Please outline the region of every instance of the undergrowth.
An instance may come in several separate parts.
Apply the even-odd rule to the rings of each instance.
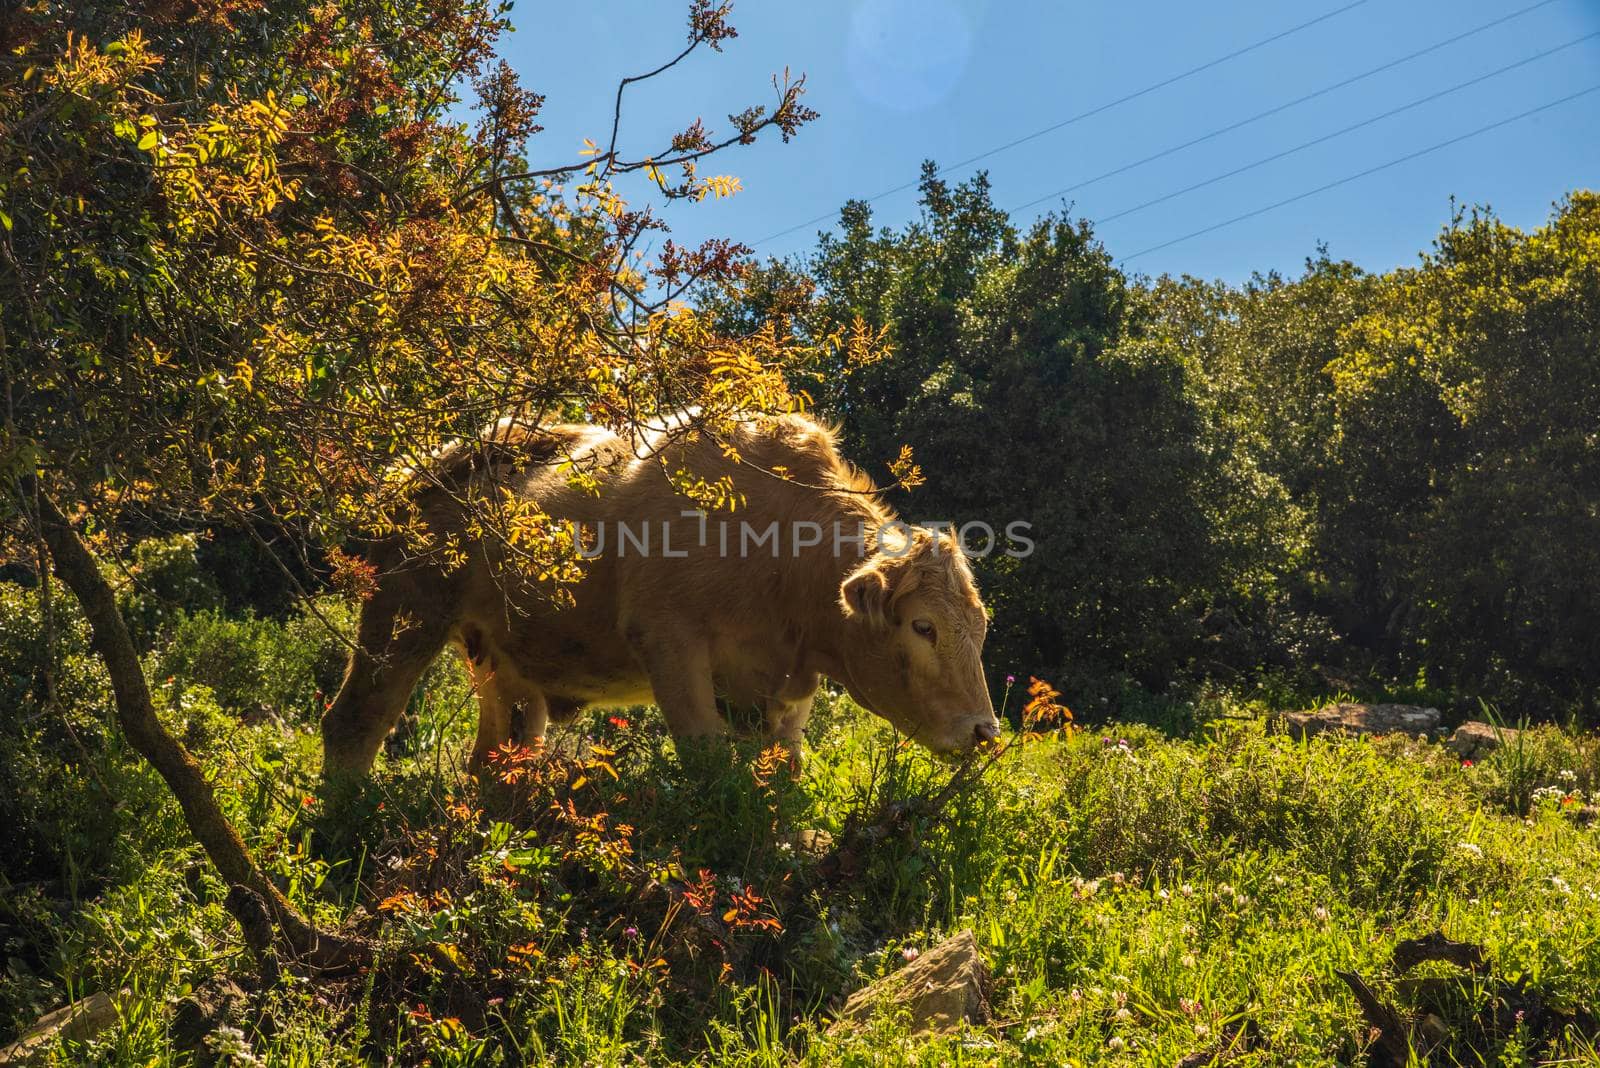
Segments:
[[[362,974],[314,981],[254,959],[221,903],[224,890],[187,835],[172,802],[108,727],[107,690],[77,620],[61,615],[57,652],[41,661],[35,593],[0,585],[0,682],[17,713],[3,724],[7,848],[1,909],[0,1037],[18,1034],[43,1010],[98,990],[116,994],[118,1022],[92,1038],[58,1043],[54,1063],[411,1064],[846,1064],[1175,1063],[1249,1030],[1252,1042],[1233,1064],[1350,1063],[1366,1056],[1373,1034],[1336,970],[1367,976],[1403,1010],[1422,1010],[1420,988],[1387,977],[1396,943],[1435,930],[1483,946],[1494,980],[1527,989],[1576,1020],[1600,990],[1600,854],[1594,828],[1600,752],[1594,738],[1538,727],[1472,764],[1434,743],[1288,738],[1224,699],[1195,704],[1187,737],[1132,725],[1034,732],[961,771],[931,760],[846,700],[822,702],[800,771],[782,750],[745,742],[677,752],[652,709],[586,716],[537,749],[507,749],[476,779],[459,762],[475,715],[464,679],[447,663],[432,672],[373,780],[335,795],[319,795],[314,724],[335,639],[298,621],[230,621],[208,603],[149,617],[166,629],[148,647],[161,712],[208,768],[227,809],[284,893],[321,923],[360,932],[382,946],[378,963]],[[917,1037],[891,1011],[850,1030],[830,1025],[844,996],[963,928],[973,930],[993,979],[991,1020],[948,1035]],[[1595,1062],[1592,1034],[1480,1025],[1492,988],[1486,979],[1445,1006],[1432,1064]],[[228,634],[240,635],[243,665],[226,663]],[[213,651],[179,651],[177,636]]]

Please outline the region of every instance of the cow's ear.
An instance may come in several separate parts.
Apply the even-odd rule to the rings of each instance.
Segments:
[[[841,586],[841,599],[847,616],[867,618],[871,622],[880,624],[886,621],[890,594],[889,584],[881,570],[869,565],[859,569],[847,578]]]

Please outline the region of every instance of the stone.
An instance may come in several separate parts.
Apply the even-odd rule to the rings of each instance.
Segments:
[[[972,931],[965,930],[922,953],[903,968],[853,993],[839,1014],[835,1028],[867,1020],[883,1005],[904,1006],[910,1010],[913,1035],[956,1029],[963,1023],[987,1022],[989,977]]]
[[[1324,733],[1339,732],[1354,735],[1402,734],[1425,737],[1439,733],[1441,714],[1436,708],[1390,703],[1364,703],[1344,702],[1330,704],[1314,712],[1282,713],[1273,721],[1296,740]]]
[[[117,1004],[113,996],[105,992],[97,992],[44,1015],[17,1040],[0,1050],[0,1066],[22,1065],[39,1061],[59,1040],[87,1041],[116,1022],[118,1018]]]
[[[1462,760],[1479,760],[1489,755],[1504,744],[1514,742],[1520,732],[1511,728],[1498,727],[1482,721],[1469,721],[1460,725],[1451,736],[1447,744]]]

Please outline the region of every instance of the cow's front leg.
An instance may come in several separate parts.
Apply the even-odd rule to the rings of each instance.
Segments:
[[[544,738],[549,720],[548,704],[542,692],[529,686],[516,686],[501,676],[492,658],[479,662],[469,662],[474,687],[477,693],[479,708],[478,728],[469,765],[474,772],[481,772],[495,749],[509,742],[527,746]]]
[[[789,766],[797,778],[803,769],[804,755],[804,730],[813,712],[814,694],[798,699],[771,703],[767,713],[766,732],[769,737],[786,747],[789,754]]]
[[[426,606],[438,612],[441,606],[423,599],[408,582],[396,581],[393,589],[380,588],[361,609],[356,648],[350,658],[342,685],[321,723],[324,746],[323,778],[370,771],[385,737],[399,718],[424,671],[441,650],[452,624],[444,613],[413,615],[410,610]]]
[[[727,734],[727,725],[717,710],[709,647],[705,641],[684,635],[673,625],[630,624],[626,632],[628,642],[647,674],[653,693],[675,740],[711,738]]]

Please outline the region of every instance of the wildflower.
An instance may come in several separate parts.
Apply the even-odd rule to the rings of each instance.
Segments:
[[[1126,1043],[1124,1039],[1119,1036],[1114,1036],[1107,1041],[1107,1047],[1114,1051],[1121,1051],[1126,1047]]]
[[[623,932],[624,937],[630,940],[638,938],[639,934],[637,927],[629,925]]]
[[[1180,960],[1181,965],[1188,969],[1195,968],[1198,962],[1195,955],[1191,953],[1186,953]]]
[[[1313,914],[1314,918],[1319,922],[1323,922],[1327,920],[1329,916],[1328,910],[1324,907],[1319,905],[1314,909]]]
[[[1120,1022],[1129,1022],[1132,1018],[1132,1014],[1130,1010],[1125,1007],[1116,1009],[1115,1018]]]
[[[1016,676],[1007,674],[1006,679],[1006,685],[1009,686],[1014,685],[1016,681]]]
[[[1474,843],[1468,842],[1458,842],[1456,848],[1476,858],[1482,858],[1484,853],[1481,847]]]
[[[920,952],[916,947],[910,946],[902,947],[901,954],[903,959],[908,963],[916,960],[919,956]]]
[[[1192,885],[1185,883],[1180,888],[1180,893],[1185,897],[1192,897],[1194,892]]]
[[[1461,761],[1461,767],[1464,769],[1472,767],[1474,762],[1469,759],[1465,759]]]

